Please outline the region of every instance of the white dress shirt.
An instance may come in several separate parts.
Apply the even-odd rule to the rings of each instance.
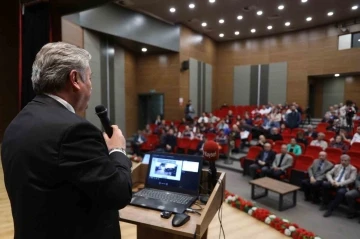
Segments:
[[[356,133],[355,133],[351,141],[351,145],[355,142],[360,142],[360,134]]]
[[[52,98],[60,103],[70,111],[70,112],[75,113],[75,111],[73,107],[68,102],[61,98],[55,95],[49,94],[44,94]]]

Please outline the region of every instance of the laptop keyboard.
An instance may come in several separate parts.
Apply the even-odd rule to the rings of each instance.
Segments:
[[[162,191],[158,190],[150,189],[144,189],[134,194],[134,196],[138,196],[150,198],[159,200],[171,202],[186,205],[184,204],[188,204],[193,197],[187,195],[169,192]]]

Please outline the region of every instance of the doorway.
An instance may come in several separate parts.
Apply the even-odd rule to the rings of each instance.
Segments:
[[[138,101],[139,105],[138,110],[138,128],[140,129],[144,129],[147,123],[148,124],[153,123],[156,119],[157,115],[160,115],[163,120],[164,118],[164,94],[162,93],[148,93],[146,94],[139,94],[138,97]]]

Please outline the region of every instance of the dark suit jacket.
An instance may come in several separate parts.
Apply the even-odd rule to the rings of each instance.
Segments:
[[[170,145],[171,146],[171,150],[169,151],[173,151],[177,144],[177,140],[176,136],[167,134],[165,137],[164,142],[164,146],[163,146],[165,149],[166,152],[166,145]]]
[[[107,147],[100,130],[86,120],[67,110],[62,104],[47,96],[36,96],[15,118],[6,129],[2,146],[2,160],[5,184],[11,204],[15,230],[15,239],[116,239],[120,238],[119,217],[118,210],[126,206],[132,198],[131,162],[126,156],[119,152],[115,152],[109,155]]]
[[[275,158],[276,154],[274,151],[269,151],[268,156],[265,160],[265,165],[269,167],[271,167]],[[258,164],[258,160],[262,160],[264,152],[264,150],[260,152],[255,161],[256,161],[257,165]]]

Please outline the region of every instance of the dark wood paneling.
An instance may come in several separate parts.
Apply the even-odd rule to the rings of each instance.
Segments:
[[[137,95],[136,72],[136,56],[131,52],[125,50],[125,104],[126,126],[126,133],[128,137],[135,133],[137,129],[138,119],[138,109]]]
[[[350,77],[346,77],[345,79],[344,98],[344,102],[347,100],[351,100],[355,102],[359,107],[360,103],[360,76],[356,76],[352,77],[352,76]]]
[[[233,66],[240,65],[266,64],[285,61],[288,62],[287,102],[297,102],[301,105],[307,105],[308,99],[308,93],[307,78],[311,75],[317,75],[352,72],[360,72],[360,49],[353,49],[338,51],[338,35],[340,34],[336,28],[331,26],[317,28],[274,36],[262,38],[218,43],[216,54],[217,58],[215,83],[216,95],[215,104],[219,105],[226,102],[231,104],[233,99]],[[352,32],[359,31],[360,25],[356,25],[349,28]]]

